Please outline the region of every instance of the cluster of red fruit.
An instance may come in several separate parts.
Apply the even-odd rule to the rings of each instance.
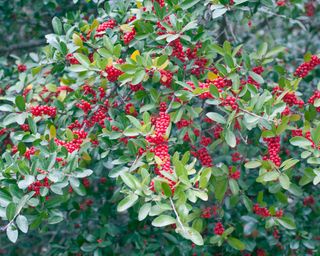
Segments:
[[[228,95],[225,99],[221,99],[222,102],[219,104],[222,106],[228,106],[232,108],[232,110],[237,110],[239,107],[235,97]]]
[[[65,147],[68,151],[70,153],[71,153],[80,149],[81,145],[83,142],[83,140],[87,138],[87,133],[83,131],[73,131],[73,133],[75,137],[71,141],[67,142],[60,140],[56,138],[55,140],[56,144]]]
[[[117,22],[113,19],[111,19],[107,21],[102,23],[103,24],[100,24],[96,30],[96,34],[95,35],[96,38],[100,37],[104,37],[102,36],[104,35],[106,30],[109,29],[113,29],[117,24]]]
[[[266,156],[262,159],[267,160],[271,160],[276,166],[280,166],[281,164],[281,159],[279,155],[280,149],[280,136],[275,136],[277,137],[263,138],[263,139],[267,144],[268,148],[268,152],[269,156]]]
[[[33,116],[39,116],[46,115],[53,118],[56,116],[57,112],[57,111],[56,107],[46,106],[33,106],[30,108],[30,112],[31,112]]]
[[[231,167],[229,167],[229,178],[232,179],[238,180],[240,178],[241,174],[239,170],[233,170],[233,168]]]
[[[315,144],[311,137],[311,132],[309,131],[306,132],[304,136],[303,133],[304,132],[300,129],[295,129],[297,130],[292,130],[292,137],[301,136],[299,137],[304,137],[309,140],[312,144],[311,146],[314,148],[315,148]]]
[[[134,105],[132,104],[134,103],[128,103],[127,105],[126,103],[125,110],[126,114],[136,116],[138,115],[138,113]]]
[[[211,157],[207,149],[206,148],[202,148],[197,151],[191,151],[191,154],[199,159],[200,162],[202,166],[210,167],[213,166],[213,162]]]
[[[69,63],[73,65],[80,64],[80,62],[76,59],[72,53],[70,53],[66,55],[66,59]]]
[[[305,197],[303,200],[303,204],[306,206],[311,206],[315,204],[315,200],[313,196],[307,196],[309,197]]]
[[[169,88],[171,88],[172,81],[173,79],[173,75],[170,71],[164,70],[160,70],[160,75],[161,75],[160,79],[160,83],[166,87]]]
[[[124,44],[128,45],[134,38],[136,34],[136,30],[133,28],[130,32],[126,32],[123,37]]]
[[[24,72],[28,69],[27,68],[26,65],[22,64],[18,64],[17,66],[18,72],[21,72],[19,73]]]
[[[34,191],[36,193],[33,195],[37,196],[40,195],[40,191],[42,187],[44,187],[49,188],[50,186],[49,181],[47,177],[46,177],[42,180],[44,181],[36,181],[32,183],[32,184],[28,186],[28,190],[30,191]]]
[[[217,235],[221,235],[223,234],[225,230],[222,223],[221,222],[217,222],[214,228],[214,234]]]
[[[123,74],[124,73],[120,70],[116,68],[112,65],[108,66],[107,66],[105,70],[107,74],[107,77],[108,81],[113,82],[117,81],[119,76]],[[119,59],[117,62],[117,64],[123,64],[123,60]]]
[[[212,216],[216,216],[217,214],[217,206],[213,206],[211,207],[207,207],[202,210],[202,212],[201,217],[204,218],[208,219],[212,217]]]
[[[283,216],[283,210],[280,210],[282,209],[276,211],[274,215],[271,215],[270,211],[265,207],[260,207],[259,204],[255,204],[253,207],[253,212],[258,215],[265,218],[267,217],[274,216],[280,218]]]
[[[138,83],[140,84],[132,85],[134,84],[129,84],[130,88],[133,92],[138,92],[136,91],[144,90],[144,88],[142,84],[143,83]]]
[[[187,127],[193,123],[192,120],[181,119],[180,121],[176,123],[177,129],[182,129],[183,127]]]
[[[161,160],[161,163],[156,166],[155,169],[156,174],[165,179],[168,183],[171,189],[172,193],[174,193],[175,187],[175,182],[171,180],[164,176],[161,172],[173,173],[173,170],[171,168],[171,164],[169,150],[168,141],[166,137],[166,133],[168,128],[170,124],[170,116],[166,112],[167,107],[165,102],[161,102],[160,107],[159,115],[153,122],[155,127],[155,131],[154,135],[146,137],[146,140],[154,147],[149,150],[152,152],[154,152],[155,156]],[[154,192],[154,180],[152,180],[150,186]]]
[[[310,71],[311,71],[318,65],[320,65],[320,58],[315,55],[312,55],[310,61],[305,62],[300,65],[296,70],[294,74],[294,76],[302,78],[306,77]]]
[[[290,107],[295,105],[301,108],[304,106],[304,101],[299,99],[298,98],[295,93],[296,92],[288,92],[284,95],[283,100],[283,101],[289,105]],[[278,96],[283,92],[283,89],[278,86],[276,86],[275,88],[274,86],[272,93]]]
[[[76,107],[77,107],[83,110],[86,115],[91,109],[91,104],[88,102],[84,100],[82,100],[78,103],[76,103]]]
[[[310,17],[314,16],[316,8],[315,5],[315,3],[313,3],[313,0],[311,0],[305,4],[306,15],[309,17]]]
[[[308,103],[310,104],[314,104],[316,100],[320,99],[320,91],[316,90],[318,91],[315,91],[313,95],[309,98]],[[316,111],[319,112],[320,112],[320,107],[316,107]]]

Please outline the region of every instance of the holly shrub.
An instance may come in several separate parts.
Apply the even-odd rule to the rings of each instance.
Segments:
[[[1,234],[1,252],[6,255],[269,255],[319,255],[320,221],[319,195],[320,171],[320,88],[315,85],[319,78],[320,59],[317,55],[317,28],[320,22],[316,2],[291,1],[219,0],[157,0],[96,2],[97,16],[81,14],[51,20],[54,33],[46,35],[47,45],[40,52],[17,58],[15,64],[2,60],[0,117],[2,149],[0,180],[0,214]]]

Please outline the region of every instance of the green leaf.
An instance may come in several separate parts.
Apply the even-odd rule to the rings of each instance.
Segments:
[[[159,216],[152,221],[152,225],[156,227],[161,227],[173,224],[177,223],[176,222],[175,218],[172,217],[168,215],[161,215]]]
[[[262,165],[260,161],[252,161],[245,163],[245,168],[250,169],[254,169],[261,166]]]
[[[232,55],[226,54],[224,55],[224,59],[228,67],[232,69],[235,68],[235,65],[232,57],[230,56]]]
[[[294,220],[288,217],[283,217],[281,218],[277,218],[276,221],[277,222],[285,228],[291,230],[297,229],[296,228],[296,226]]]
[[[267,53],[265,57],[268,58],[272,57],[279,54],[281,52],[285,51],[286,48],[281,46],[277,46],[279,47],[276,47],[271,50]]]
[[[217,8],[219,9],[215,9],[212,14],[212,19],[214,19],[220,17],[224,14],[226,13],[227,9],[225,8]]]
[[[90,61],[88,57],[83,54],[79,53],[74,53],[74,57],[85,67],[89,67],[90,63]]]
[[[17,241],[18,237],[18,231],[14,225],[9,225],[6,230],[6,233],[9,240],[13,243],[15,243]]]
[[[245,249],[245,244],[238,239],[233,237],[229,237],[227,240],[228,244],[232,247],[237,250],[240,250],[241,251]]]
[[[133,78],[131,83],[134,85],[138,84],[142,82],[146,74],[145,70],[143,70],[145,69],[141,70],[135,73],[134,77]]]
[[[290,143],[295,146],[302,147],[311,146],[312,144],[313,143],[309,140],[305,138],[300,136],[295,136],[297,137],[294,137],[290,139]]]
[[[135,194],[131,194],[129,195],[122,200],[120,202],[117,207],[117,211],[120,212],[121,212],[125,211],[131,207],[135,204],[139,197]]]
[[[264,83],[264,79],[259,75],[254,72],[250,71],[249,72],[250,76],[257,82],[260,84]]]
[[[19,95],[15,98],[15,103],[18,108],[20,111],[24,111],[25,109],[25,101],[23,96]]]
[[[257,178],[257,182],[265,182],[272,181],[278,179],[280,175],[279,172],[275,171],[270,171],[268,172],[267,172],[261,175]]]
[[[9,221],[10,221],[15,217],[16,211],[16,206],[12,201],[6,208],[6,216]]]
[[[232,179],[230,179],[229,182],[229,186],[233,195],[238,195],[239,193],[239,186],[236,180]]]
[[[288,190],[290,186],[290,182],[291,184],[289,177],[284,173],[282,173],[279,178],[280,184],[282,187],[283,188],[286,190]]]
[[[298,159],[294,159],[290,158],[292,159],[288,159],[283,162],[280,167],[281,167],[283,171],[289,169],[299,162],[299,160]]]
[[[52,24],[54,32],[59,35],[61,35],[63,32],[62,24],[59,18],[58,17],[54,17],[52,20]]]
[[[138,216],[138,220],[141,221],[145,219],[148,215],[150,211],[151,207],[151,203],[147,203],[145,204],[140,208]]]
[[[186,0],[182,2],[180,6],[183,10],[186,10],[192,7],[199,2],[201,1],[199,0]]]
[[[127,128],[123,133],[124,135],[130,137],[134,136],[138,136],[140,132],[139,131],[138,129],[134,128]]]
[[[23,233],[27,233],[28,231],[28,221],[26,217],[22,215],[19,215],[16,219],[16,223],[18,227]]]
[[[226,119],[221,115],[217,113],[213,112],[210,112],[206,114],[207,117],[212,120],[218,123],[224,124],[226,123]]]
[[[225,138],[226,141],[229,146],[233,148],[236,146],[236,138],[234,134],[231,130],[227,129],[226,131]]]

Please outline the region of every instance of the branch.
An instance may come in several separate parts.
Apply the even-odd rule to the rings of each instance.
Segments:
[[[177,218],[177,220],[183,231],[186,232],[186,231],[181,221],[177,212],[174,204],[171,197],[170,198],[170,202],[175,214]]]

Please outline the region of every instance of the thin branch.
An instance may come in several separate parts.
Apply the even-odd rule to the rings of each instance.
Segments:
[[[177,218],[177,220],[183,231],[186,232],[186,231],[183,225],[177,212],[174,204],[171,197],[170,198],[170,202],[175,214]]]

